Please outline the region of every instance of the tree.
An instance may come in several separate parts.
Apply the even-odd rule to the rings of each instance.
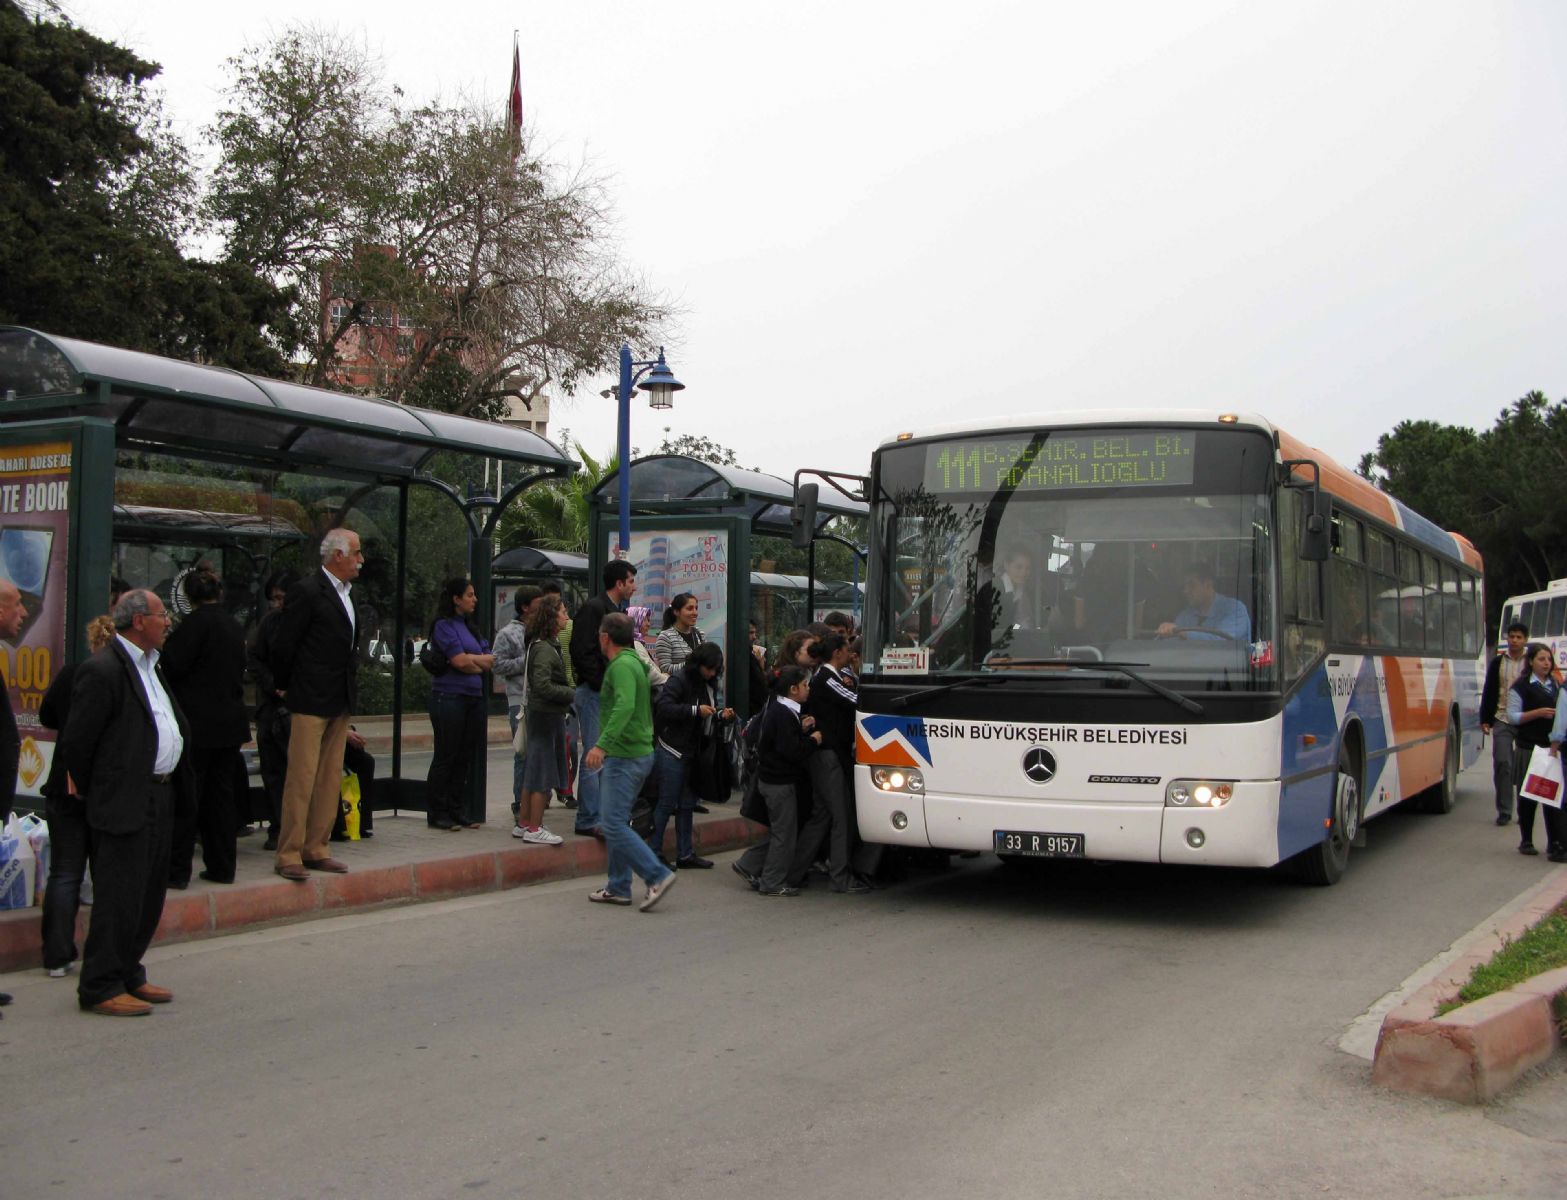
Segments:
[[[293,297],[291,333],[308,379],[323,386],[343,381],[349,366],[371,362],[377,390],[387,397],[465,414],[494,416],[511,397],[529,404],[549,387],[569,395],[584,378],[611,369],[622,341],[647,345],[670,312],[620,266],[607,243],[608,205],[601,185],[514,149],[499,118],[470,106],[435,103],[409,108],[363,49],[334,34],[295,29],[232,60],[228,102],[210,131],[219,155],[206,210],[223,230],[228,258],[262,274]]]
[[[616,470],[619,459],[612,452],[599,461],[578,445],[563,440],[562,451],[579,459],[582,468],[566,479],[550,480],[527,488],[497,524],[496,546],[503,550],[528,545],[545,550],[589,554],[591,494],[603,480]]]
[[[195,231],[196,183],[186,148],[173,133],[158,96],[148,88],[161,68],[126,49],[74,27],[51,8],[0,0],[0,321],[31,325],[56,333],[241,368],[279,370],[283,359],[261,331],[278,314],[275,290],[245,272],[185,257],[181,246]]]
[[[739,459],[733,450],[719,444],[704,436],[688,434],[672,437],[670,428],[665,426],[663,439],[656,452],[662,454],[683,455],[716,465],[740,467]]]
[[[1567,573],[1567,401],[1550,402],[1542,392],[1532,391],[1501,412],[1492,428],[1481,433],[1428,421],[1404,422],[1379,439],[1377,450],[1361,459],[1360,472],[1432,522],[1468,536],[1485,559],[1488,618],[1495,620],[1507,595],[1543,588],[1548,581]]]

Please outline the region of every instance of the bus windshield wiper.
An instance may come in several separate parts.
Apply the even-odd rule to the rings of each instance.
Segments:
[[[949,683],[924,688],[894,698],[887,702],[887,708],[892,709],[906,708],[914,702],[928,697],[970,687],[982,687],[1011,682],[1019,677],[1013,676],[990,675],[986,676],[972,676]]]
[[[1007,666],[1050,667],[1062,667],[1080,670],[1108,670],[1117,672],[1195,715],[1202,715],[1205,710],[1201,704],[1184,695],[1147,678],[1133,668],[1149,665],[1077,659],[1009,659]]]

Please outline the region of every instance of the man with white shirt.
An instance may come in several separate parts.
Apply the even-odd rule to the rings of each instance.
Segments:
[[[309,869],[344,874],[349,868],[329,855],[329,839],[339,803],[343,755],[356,693],[357,646],[362,629],[350,590],[364,562],[358,535],[340,527],[327,532],[320,546],[322,567],[289,589],[273,640],[269,660],[277,692],[291,716],[287,770],[284,783],[275,867],[276,874],[295,882],[307,882]]]
[[[163,912],[177,789],[192,787],[189,771],[180,769],[188,729],[158,662],[170,623],[162,599],[148,590],[126,592],[111,614],[118,637],[76,668],[69,719],[58,744],[84,805],[95,896],[77,989],[82,1010],[110,1016],[137,1016],[173,999],[172,992],[148,982],[142,960]]]

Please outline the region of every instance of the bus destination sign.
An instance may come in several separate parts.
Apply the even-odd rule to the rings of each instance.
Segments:
[[[1071,434],[1054,434],[1041,439],[1024,436],[969,439],[928,447],[924,483],[930,492],[1039,492],[1068,489],[1189,485],[1194,479],[1194,434],[1190,431],[1140,432],[1089,431]]]

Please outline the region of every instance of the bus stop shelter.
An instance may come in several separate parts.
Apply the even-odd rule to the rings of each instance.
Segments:
[[[264,581],[282,567],[301,575],[319,568],[319,542],[328,529],[344,526],[360,534],[367,562],[354,591],[362,619],[359,710],[391,717],[391,771],[378,771],[374,808],[423,808],[423,779],[403,779],[403,712],[421,706],[430,680],[395,651],[432,612],[442,578],[468,574],[480,598],[479,627],[493,629],[490,565],[495,524],[507,505],[533,483],[571,473],[576,465],[544,437],[509,426],[0,325],[0,568],[21,589],[30,616],[15,645],[0,644],[0,660],[24,741],[19,796],[35,796],[48,771],[55,736],[37,723],[37,707],[55,669],[86,654],[84,624],[106,608],[112,574],[159,593],[176,613],[185,601],[176,585],[182,573],[205,561],[224,578],[227,608],[251,631],[265,609]],[[452,484],[487,459],[509,478],[499,495],[465,496]]]
[[[634,460],[628,468],[631,514],[631,544],[625,556],[638,568],[635,602],[660,615],[675,595],[687,591],[698,597],[700,630],[723,647],[726,664],[744,663],[748,648],[746,621],[751,609],[751,538],[755,535],[789,538],[793,530],[793,489],[790,483],[773,475],[714,464],[686,456],[654,455]],[[619,471],[608,474],[591,493],[589,575],[595,593],[600,589],[603,566],[620,555],[618,544]],[[831,486],[821,490],[813,538],[833,537],[826,527],[836,518],[866,518],[866,504]],[[743,713],[748,706],[748,671],[725,671],[729,703]]]

